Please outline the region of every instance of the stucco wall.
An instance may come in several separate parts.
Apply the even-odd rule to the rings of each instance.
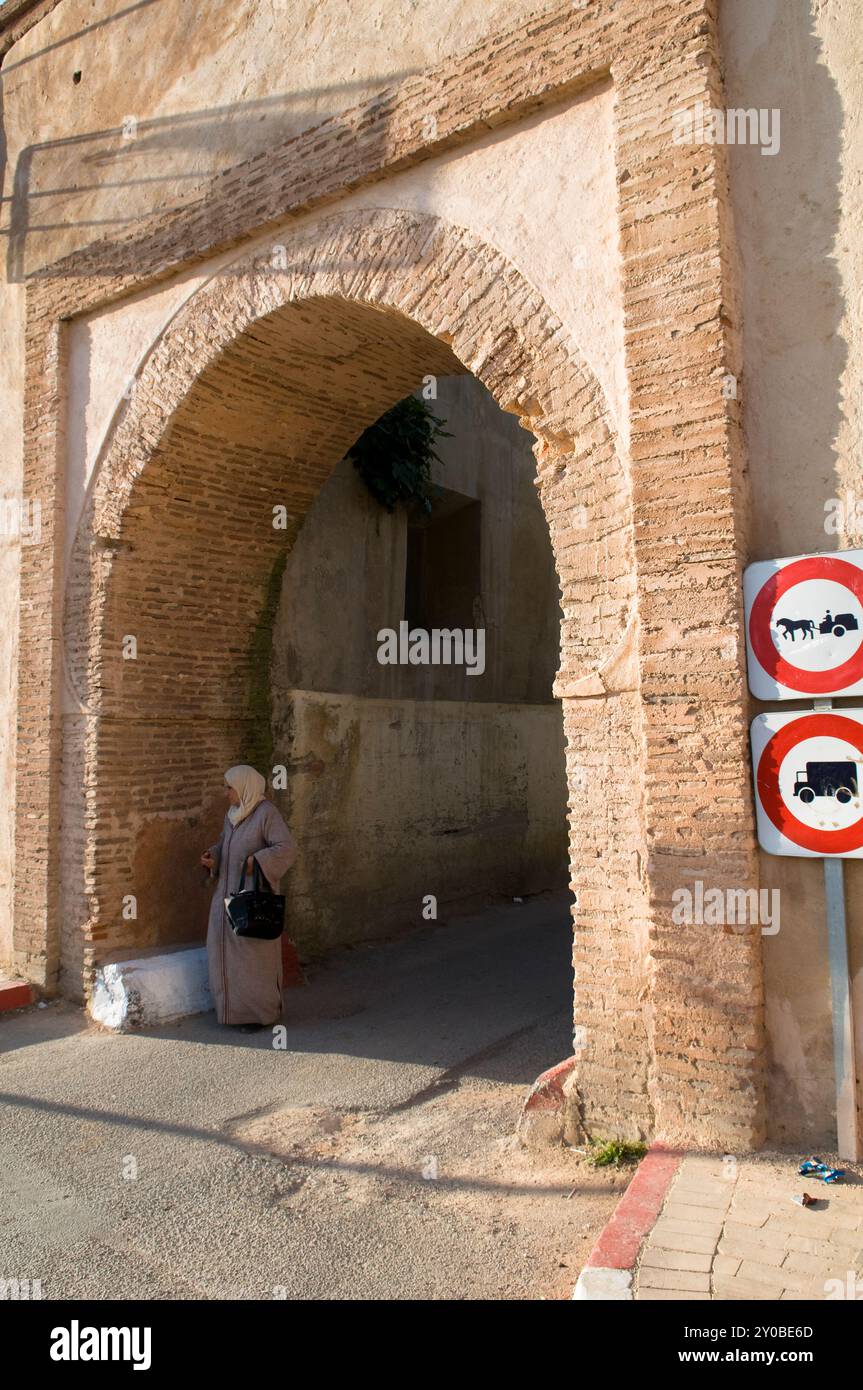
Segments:
[[[408,172],[389,179],[383,189],[364,190],[339,201],[340,210],[401,207],[434,213],[487,237],[538,286],[569,329],[605,391],[612,418],[619,424],[626,413],[622,342],[622,312],[615,213],[611,123],[613,92],[603,83],[586,96],[514,128],[508,135],[489,135],[463,150],[427,162],[425,179]],[[69,384],[67,471],[66,546],[68,555],[97,473],[97,466],[125,391],[164,330],[200,289],[220,276],[231,278],[235,252],[209,259],[190,272],[72,324],[68,330]],[[533,439],[492,405],[495,430],[509,442],[507,447],[529,449]],[[315,215],[296,218],[258,243],[267,252],[317,223]],[[499,523],[508,523],[509,499],[492,487],[494,468],[486,457],[485,481]],[[515,585],[510,606],[515,626],[530,620],[528,588]],[[546,633],[556,626],[559,615],[555,580],[547,573],[541,583],[552,604],[545,618]],[[66,714],[72,718],[84,712],[68,681],[63,692]],[[484,701],[497,699],[489,678],[476,678]],[[575,226],[581,239],[574,255],[570,237]],[[535,508],[531,527],[534,538],[542,514]],[[546,682],[535,670],[530,678],[534,688]],[[542,241],[537,241],[536,228],[542,226]]]
[[[774,157],[745,146],[731,150],[731,182],[743,288],[744,369],[740,386],[752,489],[750,559],[828,550],[860,543],[863,513],[840,533],[825,531],[827,501],[850,494],[862,500],[863,380],[863,151],[860,77],[863,53],[859,6],[848,0],[812,3],[801,0],[723,0],[720,15],[729,107],[780,109],[781,147]],[[781,926],[778,935],[764,938],[767,1020],[771,1054],[770,1115],[775,1137],[789,1140],[805,1129],[818,1139],[831,1137],[834,1089],[822,863],[761,855],[762,885],[780,890]],[[858,1072],[863,1061],[863,864],[851,860],[844,866],[858,1039]],[[752,713],[771,707],[753,703]]]
[[[500,133],[481,138],[467,148],[429,160],[421,168],[392,176],[383,186],[362,190],[338,200],[340,211],[361,208],[404,208],[437,215],[494,245],[526,275],[569,329],[603,388],[615,425],[625,432],[627,404],[611,128],[613,91],[604,83],[580,99]],[[159,334],[195,293],[216,275],[229,276],[236,252],[210,258],[189,272],[74,323],[70,328],[69,495],[67,534],[78,524],[82,496],[122,395]],[[251,246],[290,246],[292,236],[320,220],[316,214],[297,217]]]
[[[402,506],[390,514],[371,495],[350,460],[342,460],[314,500],[287,561],[273,639],[275,687],[347,693],[367,697],[438,699],[538,704],[551,702],[560,649],[560,594],[547,525],[536,490],[532,439],[472,376],[439,377],[432,411],[443,420],[449,437],[437,439],[433,483],[479,502],[478,580],[472,625],[485,631],[484,670],[469,675],[464,667],[381,664],[378,660],[378,630],[397,627],[405,616],[406,514]],[[439,625],[464,626],[461,618],[449,617]],[[458,568],[459,556],[451,554],[449,568]]]
[[[149,0],[130,6],[126,0],[63,0],[11,50],[2,65],[7,158],[5,225],[11,232],[9,268],[14,278],[134,221],[156,207],[171,207],[193,195],[206,178],[351,107],[378,90],[467,49],[485,35],[547,7],[538,0],[406,0],[403,5],[377,0],[347,7],[343,0],[211,0],[203,7],[180,0]],[[138,123],[131,139],[122,129],[130,117]]]
[[[506,705],[453,701],[376,700],[293,690],[290,694],[290,746],[295,767],[289,783],[289,818],[302,841],[303,853],[288,881],[290,929],[303,953],[312,954],[335,944],[384,936],[391,930],[421,924],[423,895],[435,894],[441,916],[491,900],[562,888],[567,879],[567,835],[562,803],[564,775],[563,727],[559,707]]]

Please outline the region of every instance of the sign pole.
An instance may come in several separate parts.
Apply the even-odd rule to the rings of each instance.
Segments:
[[[853,1003],[851,991],[847,937],[843,859],[824,857],[823,862],[829,963],[831,987],[833,1044],[839,1157],[847,1161],[858,1161],[861,1157],[860,1137],[858,1121]],[[832,709],[832,700],[816,700],[815,707],[819,709]]]
[[[823,858],[832,1004],[832,1019],[838,1141],[838,1151],[841,1159],[858,1162],[861,1157],[860,1140],[857,1111],[854,1022],[849,972],[846,927],[843,862],[841,858]]]

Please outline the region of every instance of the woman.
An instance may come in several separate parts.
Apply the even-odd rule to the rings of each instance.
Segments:
[[[218,880],[210,911],[207,941],[210,984],[218,1021],[250,1033],[277,1022],[282,1013],[282,970],[281,939],[269,940],[235,936],[228,920],[223,899],[244,886],[253,886],[244,881],[256,862],[275,893],[279,891],[280,878],[295,861],[297,850],[291,833],[275,806],[265,798],[266,779],[249,765],[237,765],[226,772],[225,781],[229,806],[219,841],[202,854],[201,862]]]

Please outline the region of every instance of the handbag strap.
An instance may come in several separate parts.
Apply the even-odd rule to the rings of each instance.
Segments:
[[[264,878],[257,859],[253,857],[253,891],[258,892],[267,891],[273,893],[268,881]],[[244,856],[241,867],[239,884],[236,891],[238,895],[244,891],[243,887],[247,871],[245,866],[248,856]]]

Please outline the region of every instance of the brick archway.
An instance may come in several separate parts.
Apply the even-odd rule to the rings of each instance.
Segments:
[[[727,373],[738,379],[743,358],[726,151],[721,146],[689,147],[673,140],[675,113],[696,103],[724,104],[714,0],[658,7],[622,0],[612,6],[561,6],[488,37],[470,51],[381,92],[221,174],[192,202],[73,253],[32,278],[27,292],[24,492],[42,501],[42,543],[22,551],[19,644],[14,964],[43,987],[56,987],[61,896],[69,892],[68,873],[61,879],[61,827],[69,850],[68,790],[77,792],[98,740],[101,714],[91,715],[61,776],[65,582],[63,537],[68,379],[66,322],[136,293],[375,183],[546,110],[610,75],[616,89],[613,138],[630,420],[628,456],[635,566],[623,559],[624,573],[638,575],[638,623],[611,656],[601,641],[594,651],[606,664],[578,663],[578,638],[568,626],[558,687],[566,711],[573,837],[583,830],[574,949],[577,1023],[585,1030],[579,1072],[583,1116],[597,1133],[626,1133],[640,1124],[667,1140],[748,1149],[763,1137],[764,1035],[760,935],[674,924],[672,895],[682,884],[746,888],[758,882],[746,735],[746,689],[741,646],[741,572],[746,553],[746,473],[740,402],[722,391]],[[467,365],[479,375],[503,363],[497,399],[514,403],[538,437],[543,496],[561,566],[586,550],[563,516],[578,449],[606,449],[606,424],[584,411],[585,434],[573,442],[559,388],[574,409],[585,381],[548,316],[543,351],[553,392],[542,400],[510,349],[525,343],[523,321],[503,316]],[[453,313],[440,341],[478,318],[473,289],[499,303],[496,287],[476,281],[468,249],[435,292]],[[81,813],[81,837],[71,845],[84,921],[92,919],[111,874],[92,854],[92,827]],[[108,527],[93,540],[106,576],[126,540]],[[143,442],[156,449],[160,410],[138,410]],[[598,804],[585,803],[584,784],[597,769],[610,775]],[[174,366],[180,375],[189,344],[174,335]],[[380,275],[403,275],[404,265],[378,263]],[[387,312],[411,315],[408,289],[402,305]],[[128,457],[138,456],[139,442],[128,438]],[[78,603],[98,599],[86,584]]]
[[[309,501],[347,444],[424,370],[473,373],[536,439],[537,479],[567,604],[559,685],[567,695],[601,693],[608,688],[600,673],[620,659],[633,627],[635,584],[630,488],[601,386],[558,319],[510,261],[466,231],[433,218],[399,210],[338,215],[315,222],[286,246],[279,242],[238,259],[194,295],[153,346],[118,411],[99,458],[86,512],[73,545],[64,611],[66,670],[78,695],[85,692],[102,633],[85,645],[74,637],[85,615],[96,633],[102,597],[94,580],[93,549],[109,557],[122,544],[124,517],[137,488],[154,459],[167,459],[173,437],[206,436],[207,420],[227,430],[240,451],[242,431],[276,429],[265,450],[273,459],[293,457],[277,436],[287,419],[309,436],[314,459],[306,451],[303,501]],[[344,373],[332,371],[328,389],[339,375],[344,393],[356,402],[349,418],[326,405],[316,421],[296,406],[295,392],[312,388],[304,366],[292,381],[284,366],[292,350],[308,356],[328,333],[318,365],[323,372],[353,360]],[[366,349],[382,358],[379,367],[361,361]],[[96,691],[86,690],[88,708],[98,703]],[[595,618],[599,594],[603,599],[601,621]]]
[[[125,894],[135,890],[142,923],[170,914],[178,884],[163,887],[158,867],[188,825],[190,857],[210,810],[204,783],[236,756],[238,729],[249,760],[268,760],[267,723],[259,677],[268,593],[304,511],[344,451],[367,424],[430,373],[472,372],[536,438],[537,478],[563,594],[560,668],[555,689],[563,700],[570,788],[570,829],[580,951],[579,1012],[625,1021],[630,1046],[614,1045],[611,1066],[618,1098],[626,1091],[629,1130],[649,1131],[648,1034],[641,998],[648,971],[642,945],[648,902],[638,869],[643,778],[636,653],[635,574],[629,485],[600,386],[558,320],[512,264],[464,230],[412,212],[376,211],[324,218],[289,240],[242,256],[198,291],[152,348],[108,438],[72,553],[64,616],[65,675],[83,717],[67,722],[64,753],[63,897],[62,952],[68,989],[110,951],[128,947],[134,930],[119,912]],[[287,533],[271,526],[273,505],[284,505],[292,519]],[[598,787],[613,815],[599,813],[585,786]],[[596,1114],[616,1104],[606,1080]],[[123,659],[123,639],[137,642],[136,660]],[[240,567],[231,546],[240,541]]]
[[[142,291],[373,185],[545,111],[609,77],[614,84],[613,142],[628,396],[628,460],[635,562],[608,537],[621,577],[607,638],[580,667],[580,641],[592,628],[567,624],[558,689],[566,711],[573,835],[584,832],[574,950],[577,1023],[585,1029],[579,1076],[585,1118],[599,1133],[623,1133],[642,1123],[667,1140],[747,1149],[764,1137],[764,1026],[759,934],[674,924],[674,891],[687,885],[747,888],[757,884],[741,631],[748,495],[741,400],[723,391],[724,379],[741,377],[743,344],[725,147],[677,145],[672,134],[680,108],[724,106],[715,0],[652,7],[633,0],[573,8],[568,2],[484,38],[472,50],[386,88],[215,177],[199,197],[63,258],[30,279],[26,293],[24,492],[42,502],[42,540],[21,552],[15,853],[14,968],[43,987],[56,988],[61,897],[76,892],[84,920],[93,920],[111,876],[92,852],[92,823],[68,823],[69,789],[77,796],[99,738],[100,712],[84,718],[62,772],[64,614],[100,598],[87,579],[67,597],[63,535],[67,488],[68,322]],[[540,336],[545,399],[520,360],[529,326],[508,269],[500,287],[472,274],[475,242],[438,264],[450,278],[427,292],[400,261],[377,261],[379,280],[402,286],[403,304],[366,310],[410,317],[412,284],[418,320],[435,302],[448,307],[432,331],[526,420],[539,442],[539,479],[560,566],[589,554],[565,504],[574,480],[603,475],[575,471],[578,449],[597,460],[610,443],[602,413],[580,408],[593,390],[549,315]],[[114,512],[128,494],[120,468],[117,500],[103,494],[94,544],[93,572],[108,577],[127,540]],[[155,451],[171,417],[142,395],[125,417],[139,422],[140,439],[116,425],[130,461]],[[175,331],[165,363],[175,381],[193,385],[192,340]],[[462,342],[465,324],[484,322],[474,292],[505,308],[486,341]],[[317,271],[332,271],[336,299],[349,298],[353,263],[319,261]],[[584,780],[597,766],[610,773],[600,805],[585,805]],[[638,629],[613,646],[630,602],[633,573],[638,577]],[[575,585],[567,616],[592,616],[577,603],[590,584]],[[61,829],[74,872],[61,873]],[[144,371],[138,388],[160,389],[160,379]],[[585,434],[568,435],[572,416],[581,416]],[[250,290],[237,321],[258,302]]]
[[[558,687],[566,716],[573,846],[580,835],[575,941],[576,1021],[584,1030],[578,1077],[584,1116],[595,1132],[625,1133],[640,1125],[667,1140],[746,1149],[763,1138],[765,1049],[759,934],[675,925],[672,894],[683,885],[754,887],[758,874],[747,747],[740,580],[746,553],[747,484],[740,401],[722,391],[723,380],[741,373],[740,313],[725,148],[677,144],[671,136],[679,109],[724,104],[714,0],[658,7],[622,0],[574,9],[570,2],[483,39],[474,49],[392,87],[217,176],[200,197],[56,262],[28,282],[23,490],[42,502],[42,542],[22,551],[16,794],[15,968],[41,986],[57,986],[62,854],[79,870],[80,921],[95,921],[110,871],[92,856],[91,784],[77,826],[60,803],[79,787],[108,722],[97,712],[82,721],[62,780],[64,613],[99,599],[87,580],[66,599],[63,538],[66,491],[67,323],[200,264],[387,178],[552,107],[610,75],[615,87],[614,144],[629,416],[628,472],[635,560],[608,535],[620,582],[605,636],[581,664],[579,642],[590,627],[567,624]],[[574,561],[571,616],[590,616],[590,580],[577,584],[577,567],[590,553],[565,506],[574,480],[600,476],[572,465],[613,455],[606,421],[585,405],[594,389],[551,316],[540,313],[543,398],[528,364],[531,291],[505,271],[500,286],[471,274],[476,243],[460,244],[465,257],[428,263],[446,279],[426,291],[404,262],[379,260],[377,284],[401,285],[402,303],[380,307],[389,290],[369,288],[368,314],[423,315],[438,302],[442,317],[428,329],[526,420],[538,438],[540,487],[561,568]],[[108,577],[127,540],[116,507],[129,496],[120,468],[116,501],[105,492],[94,544],[94,571]],[[125,417],[138,423],[140,439],[116,422],[130,461],[154,452],[171,417],[142,395]],[[177,331],[158,346],[172,379],[193,386],[192,340]],[[349,281],[338,287],[339,262],[316,262],[334,275],[332,298],[351,298]],[[597,771],[608,779],[597,803],[585,798],[584,786]],[[489,325],[489,340],[468,343],[462,322]],[[238,322],[260,300],[261,287],[242,290]],[[161,387],[154,353],[137,389]],[[632,610],[633,575],[637,576],[637,627],[619,628]],[[504,313],[482,315],[473,290]],[[611,475],[629,497],[626,477],[615,460]]]

